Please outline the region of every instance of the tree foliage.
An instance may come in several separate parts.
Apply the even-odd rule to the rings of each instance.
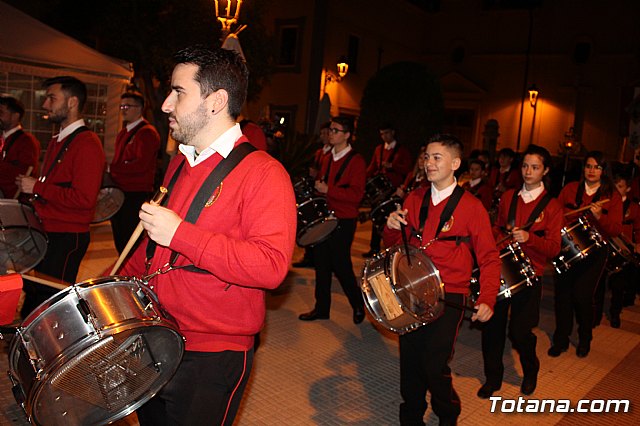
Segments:
[[[444,104],[440,86],[438,80],[423,64],[412,62],[397,62],[380,69],[368,82],[361,101],[361,114],[358,122],[357,137],[358,150],[370,158],[376,145],[381,142],[378,130],[379,126],[385,123],[390,123],[396,128],[396,139],[407,146],[415,155],[423,143],[441,128],[444,111]]]

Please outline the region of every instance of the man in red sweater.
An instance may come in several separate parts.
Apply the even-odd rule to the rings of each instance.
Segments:
[[[391,124],[385,123],[379,127],[379,133],[383,143],[378,145],[375,149],[373,156],[366,172],[367,180],[379,174],[386,176],[395,188],[401,187],[412,168],[414,163],[410,151],[396,140],[395,135],[395,130]],[[373,226],[370,245],[370,250],[362,255],[368,259],[380,251],[381,238],[375,226]]]
[[[93,218],[105,162],[105,157],[100,138],[87,128],[81,115],[87,96],[86,85],[75,77],[61,76],[45,80],[46,96],[42,107],[46,110],[49,121],[60,125],[60,133],[49,142],[39,179],[20,175],[15,180],[22,193],[34,195],[34,206],[48,236],[47,254],[34,270],[70,283],[75,283],[80,263],[89,245],[89,226]],[[22,310],[23,317],[58,290],[26,281],[25,286],[26,297]]]
[[[37,169],[40,151],[40,143],[31,133],[25,132],[22,128],[21,123],[25,110],[21,102],[16,98],[9,96],[0,96],[0,150],[0,198],[11,198],[16,194],[17,188],[15,181],[18,174],[25,174],[31,166],[33,175],[37,175]]]
[[[123,204],[116,214],[111,218],[111,225],[113,233],[115,246],[118,252],[122,252],[139,221],[138,214],[141,205],[150,198],[150,194],[153,190],[158,151],[160,147],[160,137],[154,126],[143,118],[144,98],[140,92],[127,92],[121,95],[121,108],[123,119],[127,124],[117,135],[115,143],[115,153],[109,168],[111,176],[117,187],[123,191],[125,196]]]
[[[140,425],[232,425],[252,368],[254,335],[260,331],[265,319],[265,292],[278,286],[286,276],[293,252],[296,230],[295,199],[289,176],[279,162],[263,151],[250,152],[214,189],[203,184],[212,171],[240,145],[248,141],[235,121],[246,98],[248,71],[242,58],[230,50],[190,47],[177,53],[171,84],[172,89],[161,108],[169,115],[169,125],[174,139],[180,143],[179,152],[169,165],[163,185],[170,187],[166,207],[144,203],[139,216],[148,236],[124,266],[122,275],[142,276],[152,271],[162,270],[149,281],[166,311],[173,316],[186,340],[186,351],[176,373],[159,393],[137,411]],[[206,200],[192,205],[201,209],[197,219],[184,220],[195,199]],[[167,262],[180,269],[167,271]],[[144,265],[149,256],[149,266]]]
[[[425,246],[424,252],[439,270],[446,294],[446,302],[465,306],[475,253],[480,270],[481,291],[476,305],[477,311],[470,319],[485,322],[491,318],[500,283],[501,263],[492,233],[488,215],[480,200],[458,187],[454,173],[460,166],[463,149],[460,141],[452,135],[436,135],[428,142],[425,157],[425,170],[432,185],[430,189],[420,188],[410,192],[402,208],[389,216],[384,232],[385,245],[390,246],[401,241],[401,226],[405,225],[408,236],[416,246]],[[461,411],[460,400],[453,387],[451,372],[448,364],[453,355],[456,337],[463,317],[462,308],[445,306],[443,315],[432,322],[400,336],[400,385],[403,402],[400,407],[400,424],[405,425],[424,425],[423,418],[427,406],[425,393],[430,392],[433,411],[439,418],[441,424],[455,424]],[[460,197],[457,205],[453,202],[455,193]],[[452,208],[452,214],[447,218],[446,211]],[[421,236],[421,241],[416,238],[416,234]]]
[[[316,273],[315,306],[311,312],[300,314],[299,319],[305,321],[312,321],[320,319],[328,319],[330,314],[332,274],[335,274],[353,310],[353,323],[358,324],[364,320],[364,302],[353,269],[350,251],[355,234],[359,204],[364,194],[365,182],[364,172],[366,164],[362,156],[354,151],[349,143],[353,130],[353,120],[348,117],[336,117],[331,120],[329,141],[333,148],[324,158],[315,186],[316,191],[326,196],[328,208],[334,211],[338,221],[338,226],[328,239],[314,246],[314,261]]]

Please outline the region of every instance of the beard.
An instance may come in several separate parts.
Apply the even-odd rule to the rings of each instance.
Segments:
[[[184,116],[179,119],[174,116],[177,126],[175,129],[171,129],[171,135],[177,142],[189,145],[190,143],[195,137],[200,130],[208,124],[209,119],[205,105],[202,102],[193,113]]]
[[[69,109],[65,106],[64,106],[59,109],[58,110],[49,112],[48,115],[47,120],[56,124],[60,124],[67,119],[69,113]]]

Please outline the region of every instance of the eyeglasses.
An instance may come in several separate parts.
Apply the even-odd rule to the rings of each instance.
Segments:
[[[590,170],[602,170],[603,168],[602,166],[598,165],[585,164],[585,169]]]
[[[343,130],[336,128],[331,127],[328,129],[331,133],[336,134],[340,132],[345,133],[350,132],[347,130]]]
[[[134,108],[140,107],[140,105],[123,104],[119,106],[120,110],[124,110],[125,111],[129,109]]]

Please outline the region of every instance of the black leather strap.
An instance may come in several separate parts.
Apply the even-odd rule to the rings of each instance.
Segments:
[[[451,217],[461,198],[464,194],[465,190],[458,185],[456,185],[453,192],[450,197],[441,214],[439,224],[435,236],[437,239],[444,225]],[[431,189],[429,189],[424,196],[420,210],[420,226],[419,233],[422,234],[428,215],[428,211],[431,200]],[[451,237],[444,237],[448,239]]]
[[[47,172],[42,175],[40,179],[43,183],[52,171],[56,165],[60,162],[62,157],[68,148],[70,144],[75,138],[79,133],[90,130],[85,126],[81,126],[69,135],[65,140],[62,147],[58,152],[56,156],[51,163]]]

